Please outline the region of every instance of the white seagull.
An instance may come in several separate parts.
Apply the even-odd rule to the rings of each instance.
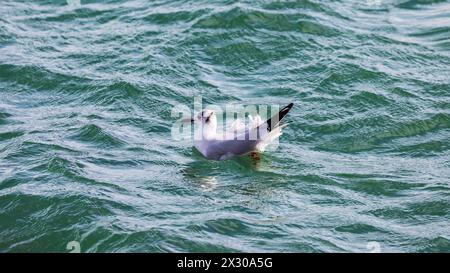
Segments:
[[[217,119],[215,113],[210,110],[205,110],[198,114],[196,118],[189,120],[192,122],[202,122],[195,131],[194,146],[205,158],[213,160],[226,160],[235,156],[244,155],[249,153],[263,151],[266,146],[281,135],[281,129],[285,126],[280,126],[279,123],[292,107],[294,103],[290,103],[276,114],[263,123],[260,116],[253,117],[249,116],[250,123],[247,128],[238,120],[233,123],[232,130],[223,134],[217,133]]]

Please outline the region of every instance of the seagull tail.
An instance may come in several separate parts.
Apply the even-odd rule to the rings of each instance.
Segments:
[[[279,123],[284,117],[290,111],[293,106],[293,103],[291,103],[279,111],[280,112],[276,114],[266,121],[267,127],[267,131],[271,132],[274,129],[278,127]]]

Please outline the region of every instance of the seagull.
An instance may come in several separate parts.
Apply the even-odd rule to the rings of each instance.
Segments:
[[[238,120],[231,125],[231,130],[221,134],[217,132],[217,118],[215,112],[207,109],[198,114],[196,117],[190,120],[192,122],[202,123],[195,129],[194,147],[206,158],[212,160],[227,160],[234,157],[263,151],[266,146],[281,135],[281,129],[287,125],[280,125],[280,122],[293,107],[293,103],[291,103],[263,123],[259,115],[254,117],[249,116],[249,126],[245,126]]]

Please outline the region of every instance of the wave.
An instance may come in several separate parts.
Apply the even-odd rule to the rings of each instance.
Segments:
[[[118,147],[122,146],[126,143],[120,139],[112,134],[107,132],[103,129],[95,124],[89,124],[84,126],[79,129],[73,134],[71,138],[75,140],[83,142],[89,144],[106,148],[107,147]]]

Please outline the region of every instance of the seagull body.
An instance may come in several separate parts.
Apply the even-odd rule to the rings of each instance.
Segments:
[[[217,119],[214,112],[210,110],[205,110],[198,115],[196,120],[202,122],[195,132],[194,146],[205,158],[213,160],[226,160],[236,156],[243,155],[257,151],[263,151],[268,144],[281,135],[281,129],[285,126],[279,126],[279,122],[289,111],[294,104],[291,103],[265,122],[263,122],[259,116],[253,117],[249,116],[250,123],[247,127],[238,121],[234,122],[230,131],[220,134],[217,133]]]

